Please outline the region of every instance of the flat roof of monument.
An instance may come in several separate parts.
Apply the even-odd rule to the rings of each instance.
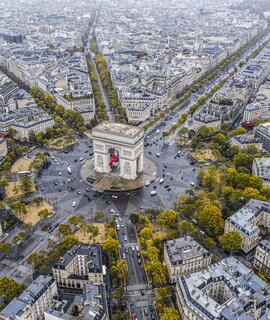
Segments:
[[[137,127],[119,123],[112,123],[105,121],[107,122],[102,122],[102,123],[93,128],[93,134],[95,131],[99,131],[114,134],[118,135],[122,135],[130,137],[133,137],[138,135],[144,131],[142,128]]]

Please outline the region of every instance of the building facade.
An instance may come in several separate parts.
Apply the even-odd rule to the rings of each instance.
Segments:
[[[83,284],[87,282],[91,284],[99,284],[103,283],[102,261],[101,254],[101,249],[99,245],[84,245],[82,244],[73,246],[52,268],[53,274],[58,286],[61,287],[81,289],[83,288]]]
[[[270,273],[270,241],[268,240],[262,240],[258,245],[256,248],[256,250],[253,264],[255,268],[267,274],[268,276]]]
[[[168,270],[169,277],[172,282],[176,282],[176,281],[180,275],[184,275],[199,271],[208,267],[211,263],[212,255],[203,247],[199,243],[189,236],[184,237],[173,240],[166,241],[164,247],[164,260],[167,266]]]
[[[57,286],[55,280],[50,276],[44,276],[40,275],[18,298],[14,298],[0,313],[0,320],[32,320],[43,319],[43,315],[44,311],[53,306],[54,302],[54,298],[57,294]]]
[[[100,173],[114,173],[126,179],[131,180],[135,179],[139,173],[143,171],[143,162],[144,140],[144,132],[141,128],[115,123],[103,122],[94,128],[92,133],[94,152],[94,160],[95,170]]]
[[[269,286],[250,270],[234,257],[230,257],[210,266],[205,270],[186,276],[180,276],[177,281],[176,288],[176,299],[182,320],[234,320],[238,319],[253,320],[251,319],[259,320],[268,319],[270,315],[270,306],[268,302],[270,295],[270,291]]]
[[[7,154],[8,153],[6,141],[5,139],[0,137],[0,163]]]
[[[263,226],[269,229],[270,227],[270,206],[269,202],[262,201],[254,199],[251,199],[247,204],[230,217],[226,219],[225,224],[224,233],[231,231],[237,231],[241,235],[242,239],[241,247],[244,252],[248,252],[258,245],[260,238],[260,230],[259,226]]]

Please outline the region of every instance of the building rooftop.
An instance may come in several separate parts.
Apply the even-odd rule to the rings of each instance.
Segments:
[[[194,273],[189,276],[182,276],[178,278],[178,283],[188,305],[196,310],[203,315],[204,319],[209,319],[214,320],[218,319],[229,320],[248,320],[254,319],[250,314],[248,306],[251,300],[257,304],[262,303],[266,304],[270,297],[270,291],[269,286],[250,270],[234,257],[230,257],[215,264],[200,272]],[[215,295],[215,290],[212,290],[217,283],[228,289],[226,294]]]
[[[166,241],[165,246],[171,262],[174,265],[180,264],[185,262],[187,260],[193,259],[195,258],[209,256],[210,254],[207,250],[191,237],[189,236],[185,236],[187,237],[184,237],[172,240]]]
[[[253,161],[254,174],[255,174],[260,177],[267,181],[270,181],[270,159],[269,157],[267,158],[255,158]]]
[[[144,130],[138,127],[128,125],[117,123],[112,123],[105,121],[98,125],[93,129],[93,132],[98,131],[100,131],[108,133],[115,135],[121,135],[129,137],[134,137],[138,135]]]
[[[18,298],[14,298],[0,313],[0,317],[3,316],[7,318],[8,319],[17,319],[16,315],[19,315],[23,313],[23,311],[27,306],[28,305],[32,305],[43,293],[48,287],[51,284],[55,281],[53,277],[40,275]]]
[[[234,214],[230,217],[227,220],[241,231],[248,235],[249,236],[259,231],[259,227],[254,223],[253,222],[254,218],[255,218],[263,211],[270,213],[270,203],[268,202],[263,201],[255,199],[251,199],[247,204],[240,209]]]
[[[60,259],[53,267],[53,268],[58,269],[65,269],[68,264],[79,256],[87,256],[87,260],[88,270],[90,272],[102,272],[102,264],[101,249],[99,245],[93,245],[95,244],[90,245],[80,244],[79,245],[75,245],[62,257]]]

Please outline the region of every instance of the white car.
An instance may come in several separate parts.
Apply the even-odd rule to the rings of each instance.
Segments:
[[[151,180],[147,180],[146,182],[146,186],[149,186],[151,182],[149,181]]]
[[[151,196],[157,195],[157,191],[151,191],[150,195],[151,193]]]
[[[72,205],[72,207],[75,207],[76,206],[76,202],[74,201]]]
[[[123,259],[126,259],[126,256],[124,252],[123,255]]]
[[[110,209],[111,214],[112,213],[115,213],[115,210],[114,209]]]
[[[125,241],[127,241],[127,237],[125,235],[124,240]]]
[[[157,153],[156,156],[159,157],[160,157],[160,153]]]
[[[122,218],[120,217],[119,216],[119,221],[122,222]]]
[[[112,195],[112,198],[116,198],[114,199],[119,198],[115,195]]]
[[[85,159],[82,157],[81,156],[80,161],[83,161]]]
[[[59,176],[63,175],[61,174],[63,173],[59,172]]]
[[[160,185],[161,184],[165,181],[164,180],[162,177],[159,181]]]
[[[117,231],[121,230],[120,229],[120,227],[119,223],[116,227]]]

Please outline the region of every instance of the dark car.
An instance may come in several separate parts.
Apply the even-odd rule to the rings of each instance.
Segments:
[[[58,184],[55,180],[54,185],[56,185],[57,187]]]

